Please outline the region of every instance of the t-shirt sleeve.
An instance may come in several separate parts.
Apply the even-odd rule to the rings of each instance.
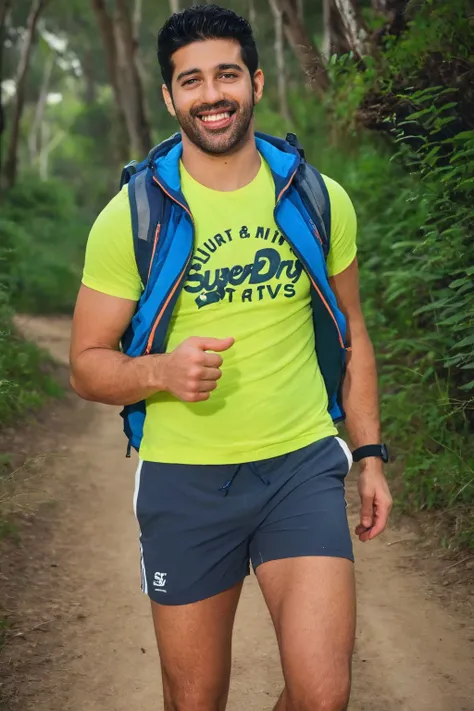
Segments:
[[[133,236],[127,185],[114,197],[97,218],[91,230],[87,243],[82,282],[85,286],[109,295],[136,301],[140,298],[142,291],[142,286],[135,258],[133,244]]]
[[[327,260],[327,267],[329,276],[334,276],[345,270],[353,261],[357,253],[357,245],[356,241],[357,231],[357,217],[352,201],[342,186],[330,178],[323,176],[329,195],[331,206],[331,231],[330,248]]]

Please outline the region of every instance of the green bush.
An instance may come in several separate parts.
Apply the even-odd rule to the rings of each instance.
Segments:
[[[49,313],[70,312],[73,308],[80,280],[83,254],[89,224],[76,207],[71,192],[59,182],[50,181],[46,183],[26,181],[5,194],[0,221],[0,242],[3,248],[0,264],[0,281],[8,293],[11,305],[18,311],[34,313]]]
[[[61,183],[52,181],[44,183],[27,180],[3,195],[0,224],[0,426],[16,422],[22,415],[42,404],[46,397],[59,394],[59,388],[50,374],[52,369],[50,359],[34,345],[26,342],[16,334],[12,321],[14,311],[34,313],[72,312],[79,284],[84,246],[88,229],[87,221],[76,207],[72,192]]]
[[[45,397],[58,395],[61,391],[48,371],[51,371],[50,359],[35,346],[26,342],[15,333],[12,323],[13,312],[8,304],[5,292],[0,289],[0,427],[17,422],[20,417],[43,403]]]
[[[361,262],[361,287],[366,318],[378,354],[384,435],[392,443],[402,470],[403,489],[401,501],[409,510],[440,509],[448,513],[455,541],[474,548],[474,293],[473,199],[474,195],[474,134],[465,118],[473,101],[472,90],[463,90],[463,77],[474,70],[474,63],[469,45],[472,34],[462,0],[431,2],[418,7],[402,37],[386,37],[385,49],[376,61],[368,57],[363,71],[348,56],[333,61],[331,70],[336,87],[329,100],[330,131],[338,140],[328,147],[321,146],[314,130],[308,136],[315,148],[311,156],[321,169],[342,182],[355,201],[359,220],[359,250]],[[356,128],[357,118],[386,131],[381,137]],[[309,129],[307,114],[302,124]]]

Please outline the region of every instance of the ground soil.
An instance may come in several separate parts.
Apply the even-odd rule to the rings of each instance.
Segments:
[[[82,402],[69,393],[63,402],[52,403],[31,425],[3,437],[3,445],[23,461],[25,456],[41,455],[40,463],[18,474],[20,492],[35,492],[35,497],[25,494],[22,512],[16,518],[21,541],[1,543],[0,602],[10,621],[1,661],[0,709],[11,711],[117,711],[162,709],[159,666],[147,599],[141,594],[136,523],[132,511],[134,461],[127,460],[117,409]],[[351,711],[474,711],[474,588],[458,576],[460,568],[467,573],[471,560],[466,556],[448,559],[436,553],[426,541],[420,527],[398,521],[379,539],[365,546],[354,540],[358,583],[358,626]],[[254,576],[245,585],[235,627],[233,672],[228,711],[270,711],[283,684],[273,630]],[[47,348],[59,362],[66,363],[70,323],[68,319],[23,318],[20,324],[28,336]],[[347,495],[352,529],[356,524],[358,505],[355,471],[349,477]]]

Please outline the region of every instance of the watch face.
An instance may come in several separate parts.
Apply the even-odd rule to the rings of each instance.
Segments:
[[[385,444],[382,444],[381,447],[381,451],[382,459],[385,463],[389,461],[389,457],[388,450]]]

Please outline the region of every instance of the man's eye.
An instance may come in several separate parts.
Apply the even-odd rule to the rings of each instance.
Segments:
[[[237,75],[234,73],[223,73],[219,76],[222,78],[226,79],[230,79],[237,78]]]
[[[196,78],[192,78],[187,80],[183,83],[183,86],[191,85],[192,84],[198,80]]]

